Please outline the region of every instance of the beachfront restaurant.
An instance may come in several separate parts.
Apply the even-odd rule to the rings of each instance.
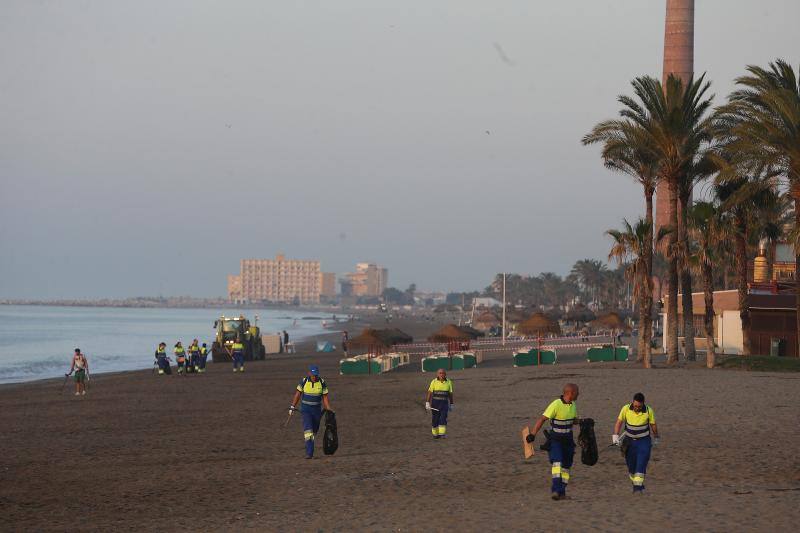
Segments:
[[[783,292],[750,288],[749,303],[751,319],[750,336],[753,355],[771,355],[798,358],[796,312],[796,301],[794,292]],[[713,337],[717,345],[717,353],[732,355],[741,354],[743,345],[742,324],[740,316],[738,290],[714,291],[714,304]],[[695,345],[698,352],[706,352],[706,337],[704,320],[705,310],[704,293],[692,293],[693,320],[695,332]],[[682,304],[682,297],[678,296],[678,327],[679,345],[682,352],[684,347]],[[668,336],[667,297],[665,297],[662,317],[664,326],[663,343]]]

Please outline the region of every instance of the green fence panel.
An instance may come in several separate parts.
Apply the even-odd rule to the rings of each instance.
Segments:
[[[629,346],[618,346],[615,348],[610,345],[605,345],[603,346],[596,346],[587,349],[587,360],[590,362],[601,362],[624,361],[628,361],[629,350]]]
[[[526,352],[518,352],[513,355],[514,367],[527,366],[538,366],[540,358],[542,364],[555,364],[557,361],[557,354],[555,350],[540,350],[540,356],[537,356],[537,349],[533,349]]]
[[[381,368],[379,363],[375,361],[369,361],[366,359],[344,359],[340,361],[340,374],[346,375],[373,374],[381,374]],[[370,366],[367,365],[371,365],[371,373],[370,370]]]
[[[446,356],[434,356],[423,358],[421,362],[422,372],[434,372],[440,369],[449,370],[461,370],[465,368],[465,361],[463,356],[459,355],[454,355],[452,358],[452,369],[450,366],[450,357]]]
[[[477,359],[475,355],[473,354],[464,354],[464,368],[472,368],[477,367]]]

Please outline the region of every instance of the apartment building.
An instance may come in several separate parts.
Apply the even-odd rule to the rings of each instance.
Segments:
[[[320,275],[320,296],[327,298],[334,298],[336,295],[336,274],[334,273],[322,272]]]
[[[319,261],[287,259],[279,253],[275,259],[242,259],[239,276],[229,276],[229,299],[233,301],[317,304],[320,300],[322,277]],[[239,291],[238,295],[233,291],[238,285]]]
[[[352,273],[347,273],[344,278],[340,281],[343,295],[359,297],[370,296],[381,296],[386,288],[388,281],[388,269],[373,263],[362,262],[356,264],[356,271]]]

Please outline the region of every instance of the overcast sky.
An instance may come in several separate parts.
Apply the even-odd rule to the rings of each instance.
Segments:
[[[240,258],[271,257],[280,250],[289,257],[321,260],[323,271],[347,272],[359,261],[377,262],[389,268],[390,285],[449,290],[482,289],[498,271],[566,273],[577,258],[605,258],[610,244],[603,231],[643,212],[641,190],[628,179],[604,171],[596,148],[581,147],[579,140],[597,122],[617,113],[616,98],[637,74],[660,76],[665,0],[429,0],[81,1],[2,0],[0,8],[0,298],[124,297],[134,295],[224,295],[227,274],[238,272]],[[747,63],[764,65],[780,56],[800,66],[797,31],[800,3],[796,0],[696,0],[696,71],[707,71],[718,99],[728,94]]]

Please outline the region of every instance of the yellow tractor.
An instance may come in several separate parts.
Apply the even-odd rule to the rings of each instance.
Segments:
[[[251,326],[249,321],[240,315],[238,318],[234,318],[222,316],[213,324],[216,331],[216,336],[212,346],[212,362],[230,362],[232,358],[232,348],[234,343],[237,339],[244,345],[244,361],[265,360],[266,351],[261,339],[260,330],[257,326]]]

